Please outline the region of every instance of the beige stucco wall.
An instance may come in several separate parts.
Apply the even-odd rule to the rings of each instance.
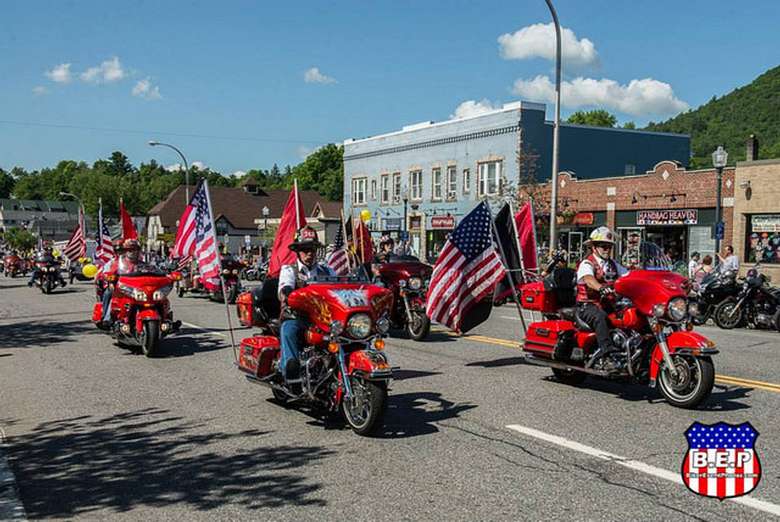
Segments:
[[[735,252],[739,257],[741,265],[740,272],[743,276],[748,267],[745,257],[747,216],[751,214],[780,214],[780,159],[772,159],[747,162],[738,162],[735,175],[734,208],[734,244]],[[780,284],[780,265],[763,264],[761,271],[771,276],[773,284]]]

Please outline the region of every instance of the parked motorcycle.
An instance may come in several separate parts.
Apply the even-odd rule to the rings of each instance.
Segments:
[[[737,282],[736,272],[731,270],[725,271],[716,270],[704,277],[699,285],[694,285],[689,297],[690,301],[697,304],[697,313],[692,316],[692,322],[696,325],[703,325],[711,318],[718,305],[727,299],[735,297],[739,291],[740,287]]]
[[[120,344],[140,348],[144,355],[151,358],[158,353],[161,339],[178,331],[181,325],[181,321],[174,321],[168,298],[174,283],[181,276],[176,272],[169,275],[154,267],[142,264],[133,273],[118,275],[105,275],[106,282],[114,286],[111,302],[111,322],[110,333]],[[103,314],[103,307],[100,299],[94,305],[92,319],[96,324],[100,324]]]
[[[622,350],[611,356],[611,362],[604,357],[594,357],[597,347],[596,334],[579,316],[577,308],[560,308],[552,291],[526,284],[522,290],[524,307],[544,313],[556,313],[561,318],[535,322],[529,325],[523,350],[528,361],[550,367],[559,381],[570,384],[580,384],[590,375],[659,387],[665,400],[676,407],[695,408],[710,395],[714,383],[715,371],[711,356],[718,353],[713,342],[692,330],[691,316],[695,310],[687,301],[688,279],[669,270],[634,270],[617,280],[614,286],[617,298],[606,306],[613,344]]]
[[[433,269],[428,265],[421,262],[414,256],[391,256],[390,262],[379,265],[380,279],[393,292],[393,305],[390,317],[391,325],[395,328],[404,329],[413,340],[420,341],[424,340],[430,332],[430,320],[426,314],[425,305],[425,291]]]
[[[736,296],[727,299],[719,304],[715,310],[713,316],[715,322],[720,328],[729,329],[745,324],[755,328],[775,329],[780,331],[780,289],[769,285],[768,278],[754,267],[749,270]]]
[[[14,278],[18,275],[26,275],[26,262],[22,258],[15,254],[4,256],[3,262],[4,266],[4,272],[7,277]]]
[[[309,282],[307,286],[295,290],[288,296],[288,305],[291,311],[308,322],[309,326],[304,336],[305,344],[299,355],[300,378],[285,382],[278,369],[280,354],[280,341],[277,335],[257,335],[241,340],[238,366],[250,381],[269,386],[276,401],[286,404],[302,404],[324,408],[331,412],[340,412],[352,430],[359,435],[369,435],[381,426],[387,400],[387,391],[392,372],[384,352],[384,337],[390,326],[389,317],[393,300],[392,293],[387,289],[369,284],[365,278],[349,277],[324,277]]]
[[[34,280],[34,284],[39,287],[43,294],[49,294],[59,285],[61,280],[60,269],[60,263],[57,261],[36,261],[35,266],[38,271]]]

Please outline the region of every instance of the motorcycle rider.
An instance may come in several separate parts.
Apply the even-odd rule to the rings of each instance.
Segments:
[[[302,319],[298,318],[287,306],[287,298],[293,290],[305,286],[310,279],[321,276],[334,276],[334,272],[326,264],[316,263],[316,256],[319,249],[323,246],[319,241],[315,230],[309,226],[305,226],[298,230],[294,242],[289,245],[289,249],[296,252],[297,260],[294,264],[285,265],[281,268],[278,285],[278,296],[282,306],[282,321],[280,329],[281,353],[279,370],[286,381],[296,378],[299,372],[298,357],[299,351],[304,342],[303,337],[308,324]]]
[[[615,293],[611,283],[627,273],[627,269],[612,259],[612,251],[615,245],[614,234],[608,227],[603,226],[597,228],[591,233],[586,245],[591,247],[592,251],[580,264],[577,271],[577,316],[595,331],[598,343],[598,349],[591,360],[590,364],[620,349],[612,343],[607,322],[607,314],[601,306],[601,299]],[[612,359],[607,358],[608,365]]]
[[[33,266],[31,277],[28,281],[27,286],[32,287],[36,279],[40,275],[40,270],[37,263],[52,264],[56,264],[59,268],[59,263],[57,259],[55,259],[52,246],[50,244],[46,244],[38,253],[35,259]],[[64,288],[66,286],[66,282],[62,276],[61,272],[58,269],[57,274],[60,286]]]
[[[374,262],[376,264],[381,264],[389,262],[391,256],[395,255],[394,252],[394,248],[395,244],[393,239],[388,235],[383,235],[380,240],[379,247],[379,252],[375,255]]]
[[[135,272],[140,260],[141,249],[138,241],[134,239],[127,239],[119,245],[115,246],[115,251],[118,256],[113,258],[103,266],[100,272],[101,279],[109,275],[113,275],[117,276]],[[103,328],[109,328],[111,321],[111,301],[113,290],[113,283],[106,283],[106,287],[103,292],[102,297],[102,307],[103,315],[102,320],[99,326]]]

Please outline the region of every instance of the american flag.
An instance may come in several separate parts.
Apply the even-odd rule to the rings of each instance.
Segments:
[[[221,262],[218,250],[218,244],[213,225],[213,219],[207,182],[204,178],[199,185],[181,217],[175,243],[170,254],[172,258],[184,258],[192,255],[197,261],[201,278],[214,283],[219,278]]]
[[[102,206],[102,202],[100,203],[98,217],[98,238],[96,252],[96,261],[98,265],[103,265],[115,257],[115,252],[113,247],[112,240],[109,230],[103,219]]]
[[[505,270],[492,240],[490,210],[486,203],[482,202],[461,221],[446,242],[439,255],[434,267],[427,297],[426,309],[429,317],[433,320],[448,327],[457,332],[461,331],[465,315],[487,296],[491,295],[497,282],[505,275]]]
[[[722,422],[711,425],[705,425],[695,421],[685,433],[689,445],[689,449],[684,459],[682,467],[682,478],[687,487],[699,495],[721,499],[739,496],[749,493],[757,486],[761,476],[761,466],[754,446],[758,433],[749,422],[733,425]]]
[[[63,254],[71,261],[75,260],[86,255],[86,246],[85,229],[83,209],[79,206],[79,222],[70,239],[63,249]]]
[[[347,275],[350,271],[350,263],[349,254],[346,249],[342,227],[339,226],[334,242],[334,250],[328,257],[326,261],[328,265],[337,275]]]

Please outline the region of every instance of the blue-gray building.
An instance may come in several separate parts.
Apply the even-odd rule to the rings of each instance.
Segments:
[[[549,179],[551,171],[553,123],[545,120],[545,105],[516,101],[490,113],[436,123],[427,122],[406,126],[399,131],[362,139],[349,139],[344,142],[344,213],[357,214],[366,209],[371,213],[370,227],[376,234],[387,233],[397,237],[407,230],[414,251],[422,256],[433,256],[445,241],[446,235],[480,199],[497,197],[525,182],[531,171],[539,182]],[[675,160],[687,167],[690,154],[690,138],[686,135],[563,124],[560,131],[560,171],[569,171],[581,179],[611,176],[623,176],[646,172],[661,160]]]

